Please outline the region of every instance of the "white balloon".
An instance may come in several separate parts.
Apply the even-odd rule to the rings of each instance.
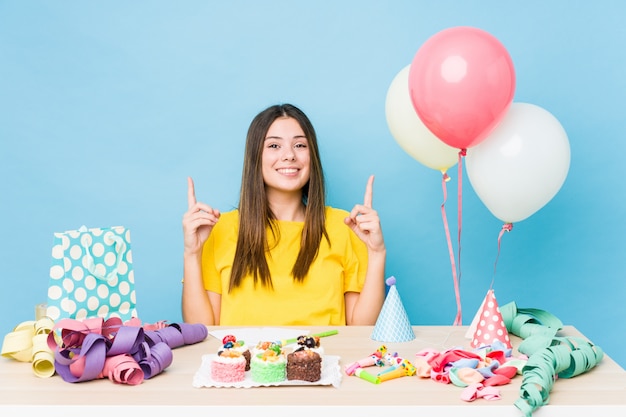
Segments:
[[[570,146],[566,132],[557,119],[548,111],[536,105],[525,103],[513,103],[506,115],[487,138],[477,145],[467,150],[466,158],[466,169],[470,183],[480,199],[495,217],[506,223],[514,223],[526,219],[547,204],[561,188],[567,176],[570,164]]]
[[[393,137],[403,150],[417,161],[429,168],[438,170],[445,173],[447,169],[457,163],[459,150],[446,144],[436,137],[422,122],[414,108],[409,93],[409,81],[408,83],[410,65],[408,65],[395,76],[387,92],[385,108],[387,124]]]

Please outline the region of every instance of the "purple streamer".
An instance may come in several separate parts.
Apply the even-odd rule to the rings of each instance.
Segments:
[[[208,336],[208,329],[202,324],[183,324],[173,324],[157,330],[145,330],[141,327],[124,325],[119,327],[107,337],[94,331],[85,335],[81,346],[62,349],[58,346],[55,352],[55,371],[67,382],[80,382],[107,377],[103,372],[106,358],[121,355],[129,355],[125,365],[130,372],[134,372],[128,383],[137,384],[141,375],[136,368],[138,365],[143,373],[143,379],[149,379],[159,374],[173,363],[173,354],[172,349],[186,345],[201,342]],[[116,373],[122,373],[124,368],[116,369]],[[79,370],[82,371],[80,376],[75,375]]]

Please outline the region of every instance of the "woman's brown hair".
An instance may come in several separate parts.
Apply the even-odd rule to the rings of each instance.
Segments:
[[[307,138],[310,155],[310,175],[309,180],[302,190],[302,200],[305,205],[305,217],[300,250],[292,269],[292,276],[297,282],[302,282],[306,276],[311,264],[317,255],[322,236],[330,243],[325,227],[325,183],[315,130],[309,118],[298,108],[290,104],[272,105],[261,112],[253,119],[248,130],[246,141],[239,206],[239,227],[237,243],[230,280],[229,292],[238,287],[247,275],[252,275],[255,284],[260,281],[262,285],[272,288],[272,281],[266,257],[269,252],[267,234],[268,230],[275,236],[276,242],[280,237],[280,231],[275,223],[276,219],[268,204],[262,172],[262,156],[265,138],[272,123],[278,118],[287,117],[295,119],[299,124]]]

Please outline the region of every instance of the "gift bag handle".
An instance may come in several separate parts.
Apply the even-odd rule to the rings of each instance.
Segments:
[[[87,263],[86,267],[90,274],[98,279],[108,281],[117,277],[119,267],[122,261],[123,255],[126,250],[126,242],[119,236],[111,232],[109,237],[113,240],[113,244],[117,253],[115,267],[108,274],[104,275],[97,272],[93,256],[90,251],[88,246],[81,239],[81,244],[87,253],[86,262]]]

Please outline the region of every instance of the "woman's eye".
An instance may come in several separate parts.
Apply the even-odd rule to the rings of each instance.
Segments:
[[[275,149],[279,147],[279,145],[275,143],[272,143],[268,145],[268,148],[271,148]]]
[[[303,143],[299,143],[294,146],[297,148],[306,148],[307,146],[307,145]]]

